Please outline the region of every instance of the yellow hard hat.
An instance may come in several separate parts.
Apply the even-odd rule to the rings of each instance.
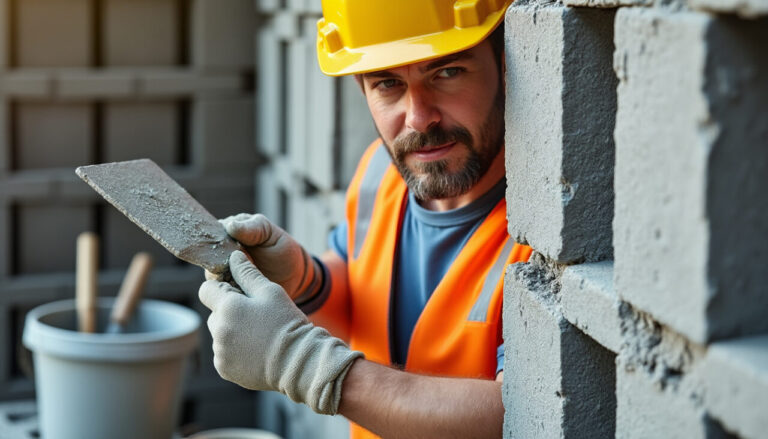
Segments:
[[[324,73],[333,76],[355,74],[387,69],[439,57],[467,49],[479,43],[493,31],[503,18],[506,9],[513,0],[322,0],[323,18],[318,21],[317,51],[320,68]]]

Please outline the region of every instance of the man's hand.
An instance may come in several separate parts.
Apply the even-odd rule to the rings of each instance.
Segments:
[[[312,287],[318,287],[320,273],[308,252],[281,228],[271,223],[264,215],[258,214],[251,215],[243,213],[220,220],[226,231],[230,236],[242,244],[259,270],[270,280],[279,284],[293,300],[301,300],[304,293],[312,293]]]
[[[230,256],[230,268],[233,278],[242,289],[245,295],[229,284],[212,280],[204,282],[199,291],[200,301],[213,312],[208,319],[208,326],[213,337],[214,366],[223,378],[253,390],[275,390],[285,394],[295,401],[305,403],[318,413],[337,414],[341,394],[342,382],[355,359],[363,356],[361,352],[352,351],[340,340],[330,335],[325,329],[312,325],[279,285],[267,279],[248,259],[244,253],[237,251]]]

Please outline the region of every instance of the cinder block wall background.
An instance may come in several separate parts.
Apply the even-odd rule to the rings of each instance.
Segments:
[[[509,233],[537,250],[529,263],[510,266],[506,275],[504,313],[505,349],[505,437],[765,438],[768,430],[768,252],[768,197],[763,189],[768,181],[768,59],[764,46],[768,36],[768,3],[761,0],[603,0],[517,1],[508,11],[505,24],[507,42],[506,152]]]
[[[42,303],[74,297],[75,238],[82,231],[94,231],[101,237],[99,295],[115,295],[133,253],[147,249],[156,257],[146,296],[182,303],[206,315],[195,294],[203,277],[199,269],[180,263],[105,202],[73,174],[77,165],[149,157],[156,161],[217,216],[255,209],[254,169],[260,162],[254,147],[254,31],[257,15],[249,0],[1,0],[0,5],[0,400],[5,402],[0,418],[0,437],[33,437],[34,424],[27,424],[34,405],[12,405],[8,401],[27,401],[34,397],[30,360],[20,343],[25,312]],[[212,366],[209,336],[204,330],[199,351],[185,391],[182,422],[192,429],[254,424],[254,395],[220,379]]]

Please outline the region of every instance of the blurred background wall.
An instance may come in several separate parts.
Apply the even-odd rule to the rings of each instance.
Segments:
[[[0,425],[22,438],[33,432],[34,391],[29,357],[20,343],[25,313],[35,306],[55,300],[74,297],[75,239],[83,231],[95,231],[101,238],[100,296],[115,295],[131,257],[138,251],[150,251],[156,259],[146,296],[186,304],[208,317],[196,297],[202,271],[178,261],[105,202],[73,173],[79,165],[148,157],[159,164],[218,218],[241,212],[263,212],[294,235],[316,254],[326,249],[325,234],[343,215],[343,190],[363,149],[376,135],[354,80],[327,78],[320,73],[315,62],[315,23],[320,15],[320,1],[180,0],[0,0]],[[301,431],[327,432],[333,438],[344,424],[324,426],[301,409],[278,398],[258,396],[220,379],[213,368],[208,332],[204,329],[200,349],[186,391],[182,422],[187,430],[237,426],[265,426],[290,437],[306,437]]]

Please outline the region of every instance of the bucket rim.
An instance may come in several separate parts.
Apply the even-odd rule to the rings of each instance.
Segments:
[[[23,336],[24,345],[36,353],[75,358],[108,361],[139,361],[172,357],[188,353],[197,346],[197,338],[201,320],[199,315],[190,308],[172,302],[150,299],[142,299],[138,306],[142,308],[150,308],[160,312],[164,311],[178,320],[178,326],[167,330],[152,332],[117,334],[93,333],[85,333],[59,328],[42,323],[40,319],[50,314],[75,310],[75,299],[65,299],[39,305],[26,314]],[[97,309],[110,309],[115,299],[111,297],[98,298]]]

